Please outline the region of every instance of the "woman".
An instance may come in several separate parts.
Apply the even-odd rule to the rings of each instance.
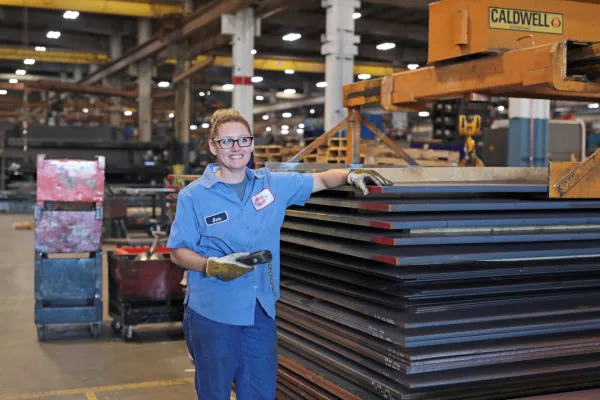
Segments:
[[[279,251],[280,231],[286,208],[292,205],[303,205],[312,193],[350,183],[368,193],[366,184],[390,185],[391,183],[373,171],[358,170],[351,172],[341,169],[312,174],[286,173],[271,172],[267,169],[253,170],[247,168],[253,149],[253,137],[248,122],[236,109],[218,110],[212,117],[209,145],[218,162],[207,167],[202,177],[184,188],[179,194],[176,217],[172,226],[168,244],[173,262],[188,270],[188,286],[185,303],[184,328],[187,345],[195,364],[195,383],[199,400],[229,400],[233,380],[236,385],[237,399],[274,399],[278,361],[275,316],[275,303],[279,297]],[[271,250],[273,258],[271,266],[264,264],[251,267],[236,261],[239,257],[262,250]]]

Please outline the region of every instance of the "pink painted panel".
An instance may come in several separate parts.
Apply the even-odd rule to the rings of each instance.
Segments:
[[[39,154],[37,162],[37,202],[46,201],[83,202],[94,202],[101,203],[103,200],[104,188],[104,157],[99,157],[96,161],[63,159],[45,159],[45,155]]]
[[[102,220],[96,220],[96,211],[42,211],[41,215],[41,219],[35,221],[35,242],[36,250],[45,253],[61,253],[92,252],[101,250],[101,242]]]

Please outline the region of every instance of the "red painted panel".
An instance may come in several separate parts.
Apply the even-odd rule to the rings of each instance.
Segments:
[[[96,219],[96,211],[42,211],[40,220],[36,220],[35,231],[35,242],[36,250],[45,253],[62,253],[93,252],[101,250],[101,242],[102,220]]]
[[[371,221],[370,224],[369,222],[370,227],[384,229],[391,229],[392,224],[388,222]]]
[[[396,265],[396,258],[391,256],[374,256],[372,259],[376,261],[382,262],[387,264]]]
[[[37,174],[37,202],[50,201],[75,202],[94,202],[101,203],[103,200],[104,188],[104,157],[99,157],[96,161],[63,159],[45,159],[44,155],[38,155]]]
[[[370,193],[383,193],[383,187],[377,186],[368,186],[368,189]]]

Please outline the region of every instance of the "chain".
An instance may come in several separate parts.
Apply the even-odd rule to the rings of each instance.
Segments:
[[[276,296],[276,292],[275,288],[274,277],[273,273],[272,262],[269,262],[268,265],[269,272],[270,282],[274,296]]]

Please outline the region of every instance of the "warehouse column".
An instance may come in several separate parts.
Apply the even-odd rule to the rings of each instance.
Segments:
[[[325,74],[327,85],[325,92],[325,131],[330,129],[347,116],[342,104],[342,97],[343,84],[353,83],[353,70],[354,58],[358,53],[359,36],[354,35],[355,25],[352,15],[356,8],[360,8],[360,0],[323,0],[322,4],[326,9],[326,32],[322,37],[321,54],[325,56],[326,73]]]
[[[80,81],[82,78],[82,70],[80,65],[78,64],[74,64],[73,80],[76,82]]]
[[[183,164],[186,172],[188,171],[188,160],[189,156],[188,151],[190,139],[191,109],[191,81],[189,78],[179,83],[175,87],[175,136],[178,146],[178,150],[175,158],[173,164]],[[179,74],[190,68],[191,63],[187,58],[187,54],[188,44],[186,39],[176,45],[176,54],[177,62],[175,68],[175,75]],[[193,11],[193,1],[189,0],[184,0],[184,11],[187,13]]]
[[[151,59],[147,59],[139,63],[138,68],[138,129],[140,142],[148,142],[151,140],[152,126],[152,75],[153,67]],[[138,20],[138,44],[142,44],[150,40],[152,27],[150,19],[144,18]]]
[[[509,119],[508,146],[508,166],[531,166],[542,167],[547,165],[548,141],[548,137],[550,113],[550,100],[540,100],[513,98],[509,98]]]
[[[110,123],[113,128],[121,128],[121,119],[122,115],[121,104],[121,99],[118,97],[111,97],[110,114]],[[109,50],[111,59],[119,59],[122,55],[122,37],[118,35],[111,35],[109,43]],[[118,75],[110,78],[109,82],[111,87],[118,89],[122,88],[122,78]]]

